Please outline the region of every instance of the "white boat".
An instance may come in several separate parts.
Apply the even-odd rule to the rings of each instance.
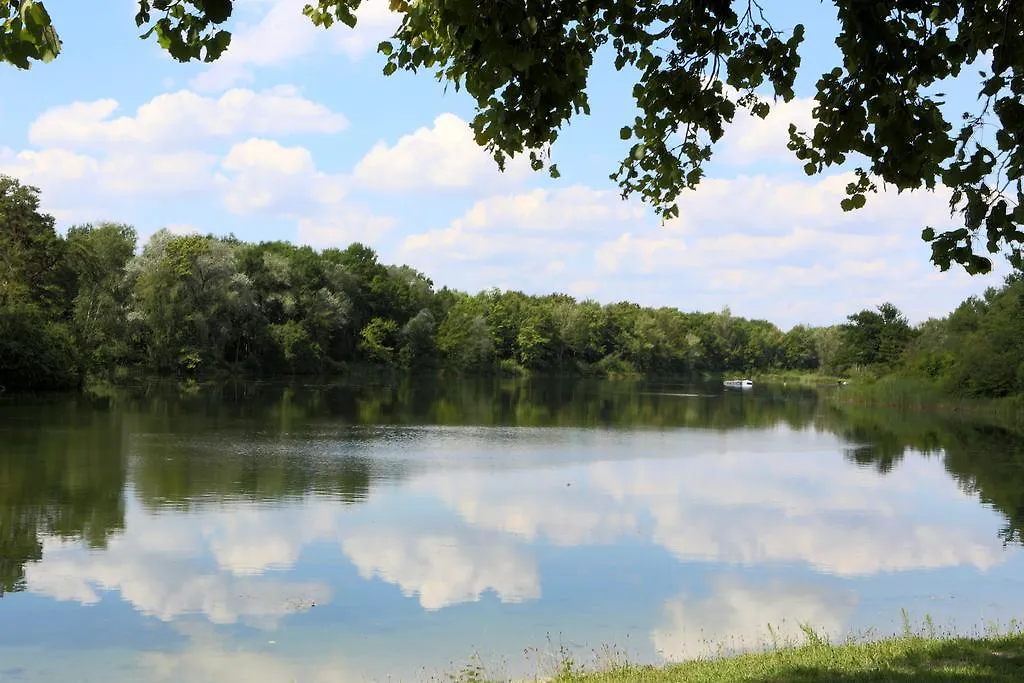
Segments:
[[[739,388],[753,388],[753,381],[749,379],[742,379],[738,380],[724,380],[724,386],[728,387]]]

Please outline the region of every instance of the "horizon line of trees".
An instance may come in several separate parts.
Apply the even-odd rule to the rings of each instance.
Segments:
[[[435,286],[427,276],[410,267],[381,264],[375,251],[362,244],[318,250],[281,241],[246,243],[235,238],[157,231],[139,251],[135,229],[118,223],[73,226],[61,237],[52,217],[39,211],[39,189],[0,175],[0,385],[12,390],[74,388],[88,375],[115,376],[130,371],[159,375],[189,376],[229,370],[260,375],[337,374],[356,364],[418,372],[495,373],[680,376],[709,372],[747,373],[788,370],[839,374],[853,370],[888,371],[910,366],[949,379],[979,363],[974,348],[989,330],[994,303],[966,302],[947,320],[911,327],[902,313],[890,304],[852,314],[845,324],[826,327],[798,325],[785,332],[771,322],[732,316],[728,309],[716,313],[684,312],[670,307],[650,308],[627,302],[604,304],[560,294],[540,296],[494,289],[472,294]],[[960,382],[969,392],[1024,391],[1024,349],[1017,345],[1014,368],[1020,367],[1016,385]],[[1019,280],[1011,280],[1003,290],[1020,289]]]

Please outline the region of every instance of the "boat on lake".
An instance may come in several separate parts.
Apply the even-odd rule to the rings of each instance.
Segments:
[[[753,381],[749,379],[735,379],[731,380],[724,380],[724,386],[728,387],[739,388],[753,388]]]

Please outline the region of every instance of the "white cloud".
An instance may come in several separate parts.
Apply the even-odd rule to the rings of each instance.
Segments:
[[[401,251],[402,257],[409,257],[429,269],[442,270],[456,263],[470,261],[482,261],[498,257],[511,260],[519,258],[519,264],[524,271],[535,271],[537,263],[545,263],[553,255],[577,255],[586,249],[586,244],[581,240],[549,239],[535,235],[524,235],[483,233],[464,229],[460,224],[454,224],[447,228],[407,236],[403,242]],[[481,283],[477,288],[482,289],[488,286]]]
[[[639,534],[639,519],[633,510],[616,505],[600,492],[594,492],[585,485],[589,468],[562,470],[544,477],[533,470],[503,473],[500,478],[469,472],[448,473],[418,481],[416,486],[434,493],[459,514],[467,523],[475,528],[509,534],[534,542],[543,538],[556,545],[571,546],[611,542]],[[509,496],[508,491],[516,491],[517,495]],[[566,486],[566,482],[574,482],[576,486]]]
[[[212,169],[218,158],[214,155],[195,151],[184,151],[159,154],[139,155],[126,153],[110,156],[100,163],[98,178],[100,187],[116,195],[126,195],[136,197],[163,196],[178,197],[184,194],[211,191],[213,181]]]
[[[0,172],[17,178],[26,183],[42,186],[71,182],[81,182],[89,180],[99,171],[100,163],[92,157],[61,149],[15,151],[9,148],[0,148]]]
[[[202,91],[219,91],[237,84],[253,82],[257,69],[283,66],[322,51],[340,51],[352,59],[358,59],[375,48],[379,41],[389,36],[398,25],[400,18],[389,11],[387,0],[364,0],[357,13],[357,26],[353,29],[337,24],[327,31],[316,26],[301,12],[309,0],[273,0],[263,3],[251,3],[250,19],[233,28],[232,42],[224,56],[192,80],[191,86]]]
[[[900,235],[861,235],[797,227],[787,233],[774,235],[731,233],[709,238],[685,239],[669,235],[655,236],[636,236],[626,233],[600,246],[595,252],[595,261],[601,273],[614,273],[626,269],[647,274],[674,269],[718,265],[711,275],[718,276],[726,269],[734,268],[748,280],[764,283],[766,273],[756,267],[762,262],[778,261],[792,256],[829,255],[837,262],[826,266],[814,266],[824,273],[835,274],[837,267],[849,271],[852,259],[872,256],[901,246]],[[779,273],[790,284],[822,284],[802,277],[810,269],[791,266],[779,266]],[[848,272],[844,275],[874,275],[876,270],[884,270],[885,261],[875,260],[872,264],[880,264],[880,268],[871,268],[870,273],[863,271]]]
[[[240,621],[265,628],[274,628],[281,617],[308,609],[315,603],[327,603],[332,595],[327,585],[314,582],[292,582],[252,576],[253,571],[241,571],[243,575],[203,572],[199,561],[207,541],[196,530],[180,527],[180,520],[136,516],[125,533],[112,539],[104,553],[93,553],[77,545],[63,544],[46,548],[42,561],[27,565],[25,571],[28,590],[60,600],[71,600],[86,604],[96,604],[101,598],[101,591],[117,591],[121,598],[143,614],[169,622],[187,614],[201,614],[213,624],[232,624]],[[238,559],[238,554],[226,553],[222,544],[221,556]]]
[[[405,236],[399,255],[429,272],[447,271],[456,263],[465,275],[481,274],[484,267],[492,274],[498,264],[489,262],[513,263],[518,288],[522,288],[528,279],[536,278],[537,287],[550,288],[552,277],[571,277],[570,259],[584,257],[592,247],[593,237],[639,220],[644,214],[644,210],[634,204],[622,201],[615,192],[598,191],[582,186],[571,186],[560,190],[537,189],[519,193],[492,196],[478,201],[446,227]],[[457,286],[479,289],[500,284],[493,281],[485,282],[455,282]],[[474,264],[474,271],[465,271],[462,264]]]
[[[256,21],[244,22],[232,28],[232,42],[223,56],[191,81],[191,86],[201,91],[219,91],[239,83],[248,83],[254,80],[253,69],[285,64],[307,55],[314,51],[320,43],[322,30],[314,26],[301,12],[307,0],[273,0],[272,2],[253,4],[253,8],[265,11]]]
[[[361,205],[345,205],[333,207],[325,216],[314,218],[304,218],[299,221],[297,232],[298,243],[307,244],[318,248],[335,247],[344,247],[354,242],[360,242],[366,244],[374,244],[379,242],[385,234],[395,226],[396,222],[392,217],[377,215]]]
[[[491,187],[518,181],[530,172],[524,157],[518,157],[509,163],[504,173],[499,171],[493,159],[474,141],[472,131],[466,122],[454,114],[446,113],[436,117],[432,128],[424,127],[402,137],[392,147],[381,140],[355,166],[353,173],[356,182],[370,189],[393,192],[404,192],[420,190],[461,190]]]
[[[971,278],[957,271],[939,275],[929,261],[930,249],[920,238],[920,228],[929,224],[941,229],[952,226],[945,192],[884,193],[869,197],[866,209],[844,213],[839,206],[851,174],[840,174],[813,180],[793,180],[754,176],[706,180],[694,191],[685,193],[680,200],[680,216],[661,228],[638,224],[594,247],[594,270],[612,283],[631,277],[632,298],[648,303],[670,303],[678,291],[691,292],[687,306],[699,308],[729,304],[738,314],[766,318],[786,326],[798,322],[833,324],[855,310],[891,300],[916,320],[946,313],[954,302],[997,282],[1000,274]],[[610,283],[598,296],[616,296]]]
[[[890,191],[868,196],[867,207],[847,213],[840,208],[846,185],[855,179],[853,173],[841,173],[809,179],[792,179],[762,175],[705,179],[695,190],[684,192],[678,201],[680,217],[666,226],[669,232],[704,237],[724,232],[777,233],[800,227],[817,230],[843,228],[849,232],[879,234],[897,233],[919,235],[924,224],[949,225],[948,196],[945,192],[908,192],[900,194]]]
[[[951,516],[940,522],[934,520],[933,507],[973,506],[942,470],[923,460],[911,459],[885,478],[834,459],[821,459],[822,450],[841,450],[842,442],[834,437],[795,442],[791,432],[783,429],[769,433],[693,436],[685,458],[614,460],[505,472],[499,477],[452,471],[417,482],[417,489],[433,493],[476,529],[569,545],[612,542],[639,536],[666,549],[682,560],[746,566],[802,565],[821,573],[850,577],[890,572],[963,566],[986,572],[1006,559],[994,529],[980,529],[978,518]],[[588,453],[601,447],[587,442]],[[775,451],[787,453],[782,461]],[[645,448],[634,440],[636,451]]]
[[[319,247],[346,246],[353,241],[374,243],[396,224],[392,217],[376,214],[364,205],[352,200],[348,192],[350,181],[345,176],[318,171],[311,151],[303,147],[286,147],[273,140],[253,138],[234,145],[223,159],[217,181],[228,210],[236,214],[257,214],[287,217],[297,221],[296,236],[299,242]]]
[[[627,231],[614,240],[602,244],[594,251],[594,259],[599,273],[609,274],[621,272],[626,266],[642,273],[651,273],[659,269],[681,267],[687,259],[691,264],[696,260],[690,256],[691,250],[683,239],[667,236],[637,236]]]
[[[232,213],[243,214],[258,211],[289,215],[301,215],[309,210],[310,205],[331,205],[340,202],[346,194],[346,184],[343,177],[318,171],[310,151],[301,146],[287,147],[273,140],[254,138],[234,145],[223,159],[221,166],[225,173],[219,177],[224,189],[225,204]]]
[[[62,149],[26,150],[21,152],[0,148],[0,173],[8,174],[26,183],[40,188],[43,209],[62,221],[75,222],[95,220],[118,220],[118,207],[124,200],[182,196],[206,193],[214,190],[213,168],[216,161],[215,156],[197,151],[118,153],[99,158]]]
[[[308,681],[312,683],[342,683],[358,678],[336,657],[325,651],[317,661],[303,656],[288,656],[284,653],[260,651],[227,643],[209,633],[197,633],[182,650],[143,652],[139,659],[138,677],[130,680],[165,681],[199,683],[280,683],[286,681]]]
[[[310,174],[315,170],[312,154],[304,147],[285,147],[273,140],[253,138],[232,147],[222,162],[224,168],[231,171],[244,172],[255,170],[277,172],[285,175]]]
[[[590,233],[609,225],[627,224],[644,219],[645,209],[634,203],[622,201],[617,192],[595,190],[585,186],[577,185],[558,190],[536,189],[521,193],[489,197],[476,203],[451,225],[470,230],[551,231],[586,231]]]
[[[600,465],[592,476],[618,501],[634,500],[655,522],[652,539],[682,559],[749,565],[802,563],[820,572],[844,576],[861,576],[883,572],[970,566],[985,572],[1005,559],[996,535],[980,533],[969,524],[936,523],[913,503],[913,491],[927,486],[933,501],[943,500],[947,506],[965,503],[954,482],[926,463],[904,463],[905,468],[882,479],[875,474],[849,470],[849,465],[836,461],[823,462],[816,454],[794,454],[783,463],[749,452],[708,459],[639,463],[629,467]]]
[[[788,130],[790,124],[796,124],[798,131],[812,133],[815,122],[811,113],[816,103],[813,98],[795,98],[789,102],[771,102],[771,111],[765,119],[754,116],[745,110],[738,113],[732,124],[728,125],[716,151],[715,159],[734,165],[747,165],[757,162],[798,162],[793,154],[786,146],[789,139]]]
[[[445,532],[437,530],[418,530],[409,526],[381,528],[379,524],[348,532],[342,542],[342,549],[358,568],[361,576],[366,579],[377,577],[399,586],[406,597],[417,595],[423,609],[434,610],[458,603],[477,601],[485,591],[494,591],[502,602],[522,602],[540,597],[540,577],[535,561],[512,545],[502,541],[456,529]]]
[[[267,634],[257,634],[251,639],[242,631],[227,628],[224,633],[214,626],[190,620],[183,620],[169,625],[173,635],[155,649],[139,648],[130,637],[124,640],[109,632],[106,643],[84,648],[75,642],[49,644],[47,657],[41,659],[38,646],[29,645],[0,646],[7,681],[9,672],[19,672],[18,678],[72,681],[87,683],[135,683],[140,680],[155,683],[286,683],[293,680],[314,683],[343,683],[356,680],[376,680],[368,666],[353,665],[353,660],[366,660],[366,656],[338,653],[337,641],[311,643],[303,638],[285,638],[268,641]]]
[[[830,590],[814,584],[774,581],[759,585],[746,583],[735,575],[721,575],[712,579],[711,594],[703,598],[680,597],[667,601],[663,608],[663,623],[651,632],[651,637],[657,651],[668,661],[681,661],[770,646],[803,643],[805,638],[800,625],[807,624],[823,637],[836,638],[842,635],[844,625],[856,603],[855,595],[847,591]]]
[[[186,90],[159,95],[137,109],[134,116],[114,116],[120,104],[112,99],[72,103],[47,110],[32,123],[29,130],[30,141],[35,145],[47,147],[107,149],[113,147],[129,145],[152,148],[193,144],[209,138],[228,138],[241,135],[284,135],[296,133],[337,133],[349,124],[344,116],[303,97],[292,87],[280,87],[262,92],[242,89],[230,90],[214,100]]]
[[[257,576],[273,570],[284,570],[292,568],[298,560],[303,544],[321,535],[315,524],[307,524],[307,519],[317,511],[315,507],[309,512],[304,510],[296,524],[299,531],[287,528],[282,524],[280,510],[270,512],[253,508],[233,509],[229,515],[221,513],[211,516],[204,526],[203,532],[209,548],[219,568],[236,576]],[[330,535],[334,528],[331,524],[324,535]]]
[[[428,272],[452,272],[447,284],[474,290],[504,285],[532,292],[577,291],[605,302],[627,298],[648,305],[675,305],[690,309],[713,309],[729,304],[738,314],[770,319],[786,326],[799,322],[830,324],[859,309],[891,299],[915,320],[945,312],[949,304],[995,281],[995,277],[971,279],[952,272],[937,279],[929,260],[929,247],[920,240],[920,227],[928,222],[939,227],[951,225],[944,193],[884,193],[870,198],[866,209],[847,213],[838,206],[852,175],[840,174],[813,180],[743,176],[731,179],[710,179],[680,198],[680,216],[660,227],[652,213],[634,202],[622,202],[616,192],[577,186],[556,190],[538,189],[492,196],[479,200],[445,227],[405,236],[398,255]],[[514,272],[500,283],[488,278],[505,268]],[[686,301],[680,302],[679,291],[687,292]],[[923,295],[926,290],[941,292],[936,296]]]
[[[342,26],[335,29],[335,38],[337,47],[355,61],[376,49],[379,42],[392,36],[400,23],[401,15],[389,9],[389,0],[363,0],[356,14],[357,23],[354,29]]]

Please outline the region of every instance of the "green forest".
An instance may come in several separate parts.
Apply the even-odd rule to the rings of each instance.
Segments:
[[[41,211],[39,189],[0,175],[0,385],[9,391],[71,389],[90,377],[116,379],[134,376],[192,377],[226,373],[251,376],[336,375],[367,367],[422,373],[680,377],[709,373],[745,374],[794,371],[835,376],[903,375],[925,381],[954,396],[997,397],[1024,393],[1024,276],[1011,275],[1002,287],[966,301],[947,317],[914,325],[891,303],[851,314],[843,323],[827,327],[796,326],[784,332],[770,321],[745,319],[728,312],[685,312],[677,308],[647,308],[628,302],[605,304],[557,293],[541,296],[494,289],[472,294],[436,287],[429,277],[406,265],[383,265],[372,248],[362,244],[319,250],[278,241],[252,244],[230,237],[179,235],[160,229],[141,246],[132,226],[113,223],[74,226],[59,235],[53,217]]]

